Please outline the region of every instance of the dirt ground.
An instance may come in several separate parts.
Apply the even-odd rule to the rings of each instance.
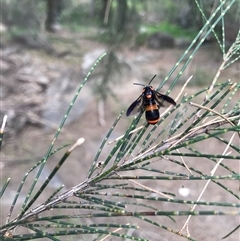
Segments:
[[[99,109],[101,111],[101,103],[96,95],[91,92],[91,76],[85,90],[80,93],[79,108],[84,105],[81,115],[74,115],[70,123],[65,125],[56,143],[56,147],[66,143],[74,143],[77,138],[84,137],[86,142],[74,151],[52,181],[44,194],[40,198],[39,203],[45,200],[59,185],[64,184],[65,190],[83,181],[102,141],[114,121],[120,112],[128,107],[141,93],[141,87],[131,85],[135,82],[146,84],[156,73],[157,77],[152,84],[156,88],[183,53],[184,49],[151,50],[145,47],[133,50],[124,47],[118,52],[119,59],[126,62],[131,67],[127,70],[110,85],[115,96],[109,96],[104,104],[104,125],[99,125]],[[7,195],[2,198],[1,223],[4,223],[10,203],[15,195],[18,186],[27,170],[38,160],[45,155],[47,150],[53,139],[54,134],[61,119],[52,119],[39,115],[41,125],[26,124],[24,130],[12,138],[7,139],[4,143],[1,157],[3,165],[1,173],[1,180],[11,176],[11,181],[7,191]],[[169,95],[175,99],[186,79],[193,75],[193,79],[190,85],[184,91],[189,95],[204,87],[208,86],[220,65],[221,55],[218,50],[206,44],[198,53],[182,76],[178,84]],[[196,216],[191,219],[188,228],[189,232],[196,240],[205,241],[217,241],[239,225],[239,216]],[[198,196],[207,181],[184,181],[145,181],[139,182],[155,190],[174,193],[178,199],[195,200]],[[86,72],[83,68],[85,54],[90,51],[98,50],[101,52],[106,47],[93,41],[83,39],[78,41],[78,46],[85,46],[79,50],[79,58],[72,58],[61,60],[56,60],[36,51],[28,51],[29,56],[34,59],[41,59],[42,63],[59,65],[59,72],[62,67],[79,68],[80,82]],[[128,235],[134,234],[153,241],[164,240],[187,240],[139,219],[113,219],[112,222],[123,223],[132,222],[140,226],[138,231],[129,230]],[[201,201],[230,202],[239,202],[234,197],[212,182],[202,197]],[[166,217],[147,217],[160,224],[176,230],[181,229],[187,217],[174,216],[175,222]],[[186,158],[187,165],[195,166],[205,174],[209,174],[214,165],[205,159]],[[240,82],[240,67],[238,62],[222,73],[219,82],[229,79]],[[162,210],[188,210],[190,206],[150,201],[148,204]],[[49,159],[40,182],[45,179],[61,157],[66,149],[64,149]],[[111,135],[111,140],[123,134],[132,120],[124,116]],[[181,168],[169,162],[159,160],[152,166],[166,171],[183,172]],[[221,182],[239,194],[239,182],[229,180]],[[213,152],[217,148],[223,148],[214,142],[200,148],[208,153]],[[239,160],[227,160],[228,164],[237,172],[239,172]],[[67,101],[71,100],[78,86],[79,82],[75,79],[72,84],[74,89],[68,95]],[[100,161],[106,157],[113,146],[109,145],[102,151]],[[198,206],[196,210],[221,210],[221,207]],[[188,197],[182,197],[179,193],[182,187],[190,190]],[[226,240],[239,241],[239,230]],[[161,91],[163,93],[170,85],[175,77],[171,77]],[[19,204],[23,200],[28,188],[24,188],[19,198]],[[59,107],[50,107],[48,111],[53,111],[52,115],[57,112]],[[29,183],[35,177],[36,172],[32,172],[29,178]],[[194,101],[201,103],[203,95]],[[92,219],[85,221],[93,223],[98,221]],[[231,211],[233,208],[223,208],[224,211]],[[223,174],[225,170],[220,170],[218,174]],[[75,107],[73,113],[79,112]],[[115,237],[107,240],[117,240]],[[48,102],[55,101],[49,98]],[[73,237],[72,240],[80,240]],[[53,81],[48,85],[53,85]],[[66,97],[60,96],[61,99]],[[16,209],[21,206],[17,205]]]

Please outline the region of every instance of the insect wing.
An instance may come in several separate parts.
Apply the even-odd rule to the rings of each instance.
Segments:
[[[176,103],[171,97],[161,94],[156,91],[153,93],[155,93],[155,97],[156,101],[160,108],[161,107],[169,107],[171,105],[176,105]]]
[[[139,112],[140,112],[143,106],[143,102],[144,102],[142,95],[140,95],[139,98],[132,103],[127,110],[126,115],[127,116],[131,116],[135,115]]]

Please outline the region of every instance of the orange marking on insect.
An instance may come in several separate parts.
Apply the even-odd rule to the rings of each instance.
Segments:
[[[155,104],[156,105],[150,105],[146,106],[145,111],[151,111],[159,109],[157,108],[159,107]]]
[[[148,120],[146,121],[150,124],[155,124],[161,119],[159,118],[155,120]]]

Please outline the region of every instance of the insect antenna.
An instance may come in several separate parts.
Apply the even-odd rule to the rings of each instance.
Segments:
[[[155,74],[152,79],[150,81],[148,85],[150,85],[150,84],[156,76]]]
[[[140,85],[145,87],[145,85],[140,83],[132,83],[135,85]]]
[[[135,85],[140,85],[145,87],[146,85],[139,83],[132,83]],[[150,81],[148,85],[150,85],[150,84],[156,76],[155,74],[152,79]]]

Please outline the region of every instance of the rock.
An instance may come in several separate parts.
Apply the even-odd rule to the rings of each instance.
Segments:
[[[41,118],[43,107],[46,101],[46,90],[50,82],[49,77],[45,75],[51,73],[51,69],[49,66],[55,66],[50,64],[46,67],[46,64],[38,58],[30,56],[26,52],[15,49],[11,46],[10,48],[6,47],[2,52],[0,57],[1,73],[1,88],[0,97],[1,103],[0,116],[8,115],[6,130],[8,134],[8,138],[13,138],[25,129],[26,126],[30,123],[35,125],[36,121],[32,121],[32,115],[38,116]],[[58,71],[58,77],[61,77],[61,71]]]
[[[2,23],[0,21],[0,33],[3,33],[7,31],[7,27]]]
[[[2,74],[7,72],[8,70],[9,68],[10,70],[11,64],[9,62],[2,59],[0,59],[0,70]]]
[[[24,82],[28,83],[28,84],[33,86],[34,84],[36,85],[36,83],[39,87],[36,86],[35,88],[36,91],[34,92],[40,92],[45,89],[48,84],[49,84],[49,80],[48,78],[44,76],[41,76],[27,75],[20,74],[16,76],[16,80],[24,83]]]
[[[188,39],[181,38],[177,38],[176,40],[175,38],[175,46],[179,48],[186,48],[191,44],[192,40]]]
[[[39,77],[35,79],[36,83],[40,84],[38,85],[47,86],[49,83],[49,79],[45,76],[39,76]]]
[[[84,73],[85,74],[89,71],[92,66],[97,59],[98,58],[105,52],[106,52],[106,50],[102,48],[99,48],[85,54],[83,60],[82,66],[81,66]]]
[[[81,81],[81,77],[79,75],[76,71],[72,69],[73,70],[66,70],[61,73],[49,87],[46,92],[43,109],[42,115],[44,119],[52,123],[58,123],[62,119],[72,100],[79,86]],[[72,109],[70,114],[67,119],[68,124],[76,119],[88,108],[88,104],[91,99],[91,91],[86,85],[84,89],[79,96]],[[48,130],[48,126],[46,126],[46,130]]]
[[[155,49],[172,48],[175,46],[175,42],[173,37],[167,34],[158,32],[149,36],[147,46],[150,48]]]

